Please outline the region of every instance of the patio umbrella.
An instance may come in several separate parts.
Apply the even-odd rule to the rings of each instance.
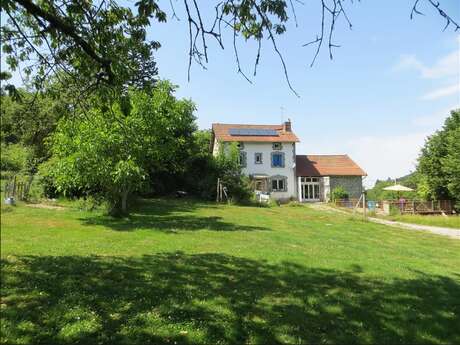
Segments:
[[[383,190],[394,191],[400,192],[409,191],[413,191],[413,189],[399,184],[395,184],[395,185],[383,188]]]
[[[383,190],[392,191],[396,191],[397,193],[397,198],[400,199],[400,192],[406,192],[413,191],[413,189],[399,184],[395,184],[395,185],[383,188]]]

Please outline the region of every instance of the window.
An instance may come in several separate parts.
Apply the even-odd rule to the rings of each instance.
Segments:
[[[279,142],[274,142],[272,145],[273,150],[281,150],[282,148],[282,144]]]
[[[242,142],[238,142],[237,145],[238,149],[240,149],[240,150],[244,149],[244,143]]]
[[[260,164],[264,163],[262,161],[262,153],[255,153],[255,164]]]
[[[274,167],[284,167],[284,153],[280,152],[272,152],[271,155],[271,166]]]
[[[239,156],[239,163],[242,167],[246,167],[247,163],[246,156],[246,152],[242,151],[240,151]]]
[[[272,185],[272,191],[275,192],[282,192],[287,190],[286,181],[286,177],[282,176],[274,176],[276,177],[272,177],[271,181]]]

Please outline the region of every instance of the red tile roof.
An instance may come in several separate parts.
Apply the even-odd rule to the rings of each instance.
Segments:
[[[237,124],[227,124],[213,123],[212,128],[213,132],[217,140],[225,142],[299,142],[299,140],[295,134],[291,131],[283,131],[283,125],[259,125]],[[234,128],[237,129],[272,129],[278,132],[278,136],[240,136],[230,135],[229,130]]]
[[[348,155],[296,155],[296,172],[297,176],[367,176],[366,172],[359,167]]]

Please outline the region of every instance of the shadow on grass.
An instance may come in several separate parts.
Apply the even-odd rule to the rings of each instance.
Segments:
[[[415,279],[384,281],[363,276],[359,267],[353,267],[351,271],[312,269],[290,263],[276,265],[220,254],[203,254],[189,255],[179,252],[131,258],[111,257],[40,257],[28,256],[11,258],[2,262],[2,337],[5,342],[59,344],[76,343],[129,344],[216,343],[377,343],[381,344],[422,343],[460,343],[460,284],[451,278],[418,274]]]
[[[149,229],[171,233],[182,231],[213,230],[211,231],[269,231],[270,229],[265,227],[236,224],[223,221],[221,217],[213,216],[198,216],[192,212],[198,208],[216,208],[217,206],[210,203],[201,203],[191,199],[154,199],[148,200],[140,200],[130,215],[124,218],[114,218],[110,216],[101,215],[82,218],[81,220],[84,225],[102,225],[118,231],[129,231],[139,229]]]

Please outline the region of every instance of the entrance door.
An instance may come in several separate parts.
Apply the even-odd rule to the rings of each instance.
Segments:
[[[302,201],[319,201],[320,199],[320,187],[319,178],[315,177],[301,177],[301,195]]]

